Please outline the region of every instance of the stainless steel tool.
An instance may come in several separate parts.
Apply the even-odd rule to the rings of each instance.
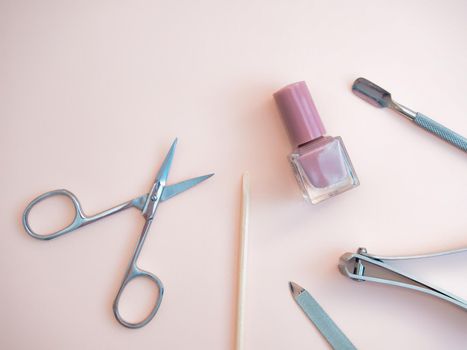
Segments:
[[[422,255],[391,257],[379,256],[367,253],[366,248],[359,248],[357,253],[346,253],[341,256],[339,263],[339,269],[343,275],[357,281],[368,281],[406,288],[429,294],[447,301],[467,310],[467,301],[462,298],[417,278],[406,273],[390,265],[389,261],[407,260],[412,259],[424,259],[442,256],[444,255],[466,253],[467,248]]]
[[[424,115],[418,112],[416,112],[392,100],[390,93],[377,85],[364,78],[357,78],[353,84],[352,89],[353,93],[374,106],[380,108],[389,108],[398,112],[417,125],[451,144],[467,153],[467,139]]]
[[[290,289],[293,297],[296,302],[307,316],[317,328],[334,350],[357,350],[351,342],[328,315],[318,303],[304,288],[293,282],[289,282]]]
[[[72,193],[66,190],[56,190],[47,192],[32,200],[25,210],[22,217],[24,228],[29,235],[37,239],[44,240],[54,239],[78,229],[79,228],[129,208],[136,208],[140,210],[145,220],[145,223],[141,234],[120,287],[114,300],[113,307],[114,314],[119,323],[128,328],[139,328],[144,326],[152,320],[159,308],[163,296],[164,288],[162,283],[156,275],[150,272],[142,270],[136,265],[147,235],[155,216],[159,203],[163,202],[187,190],[209,178],[214,174],[210,174],[190,179],[171,185],[167,185],[167,181],[173,158],[177,141],[176,139],[172,145],[161,166],[148,194],[143,195],[92,216],[85,215],[80,203],[76,196]],[[33,231],[29,222],[29,215],[32,208],[40,202],[53,196],[63,196],[67,197],[72,201],[75,211],[75,217],[69,226],[54,233],[48,234],[39,234]],[[127,321],[123,318],[119,311],[119,304],[120,298],[124,290],[128,283],[137,278],[146,278],[153,282],[158,290],[158,296],[152,308],[145,318],[141,321],[136,323]]]

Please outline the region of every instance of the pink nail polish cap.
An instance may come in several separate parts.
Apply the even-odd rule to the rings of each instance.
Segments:
[[[291,142],[294,148],[304,144],[322,136],[326,133],[325,129],[311,96],[305,81],[301,81],[286,86],[275,93],[274,98],[279,109],[282,118],[287,128]]]

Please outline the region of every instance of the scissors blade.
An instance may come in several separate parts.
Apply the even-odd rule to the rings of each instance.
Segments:
[[[157,174],[156,178],[156,182],[158,182],[164,185],[166,183],[171,166],[173,159],[178,139],[176,138],[173,142]]]
[[[177,195],[178,194],[183,192],[204,181],[214,175],[213,173],[207,175],[201,176],[183,181],[172,185],[166,186],[163,191],[161,198],[161,202],[169,199]]]

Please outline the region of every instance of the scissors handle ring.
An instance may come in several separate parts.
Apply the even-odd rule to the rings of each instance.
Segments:
[[[153,319],[159,308],[161,303],[164,291],[163,285],[160,279],[155,275],[149,272],[139,269],[134,263],[130,268],[125,277],[114,301],[113,306],[113,311],[116,318],[119,323],[125,327],[134,329],[143,327]],[[128,283],[135,279],[140,277],[147,278],[153,282],[154,282],[158,289],[158,294],[157,298],[153,307],[147,316],[141,321],[133,323],[125,320],[122,316],[119,311],[119,304],[120,298],[124,290]]]
[[[22,218],[23,225],[27,233],[34,238],[42,240],[48,240],[56,238],[62,235],[70,232],[86,224],[88,220],[81,207],[81,205],[78,199],[74,194],[67,190],[63,189],[60,189],[47,192],[37,197],[30,202],[23,213]],[[48,234],[39,234],[33,231],[29,223],[29,215],[32,208],[40,202],[53,196],[64,196],[69,198],[72,202],[75,209],[75,216],[71,224],[64,228],[58,231]]]

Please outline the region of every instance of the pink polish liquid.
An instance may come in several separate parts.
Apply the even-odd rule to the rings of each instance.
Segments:
[[[290,155],[289,159],[293,168],[298,182],[305,198],[315,204],[359,185],[359,181],[344,145],[341,137],[326,136],[324,127],[312,99],[305,82],[298,82],[285,87],[274,94],[275,99],[287,128],[291,141],[295,149]]]

